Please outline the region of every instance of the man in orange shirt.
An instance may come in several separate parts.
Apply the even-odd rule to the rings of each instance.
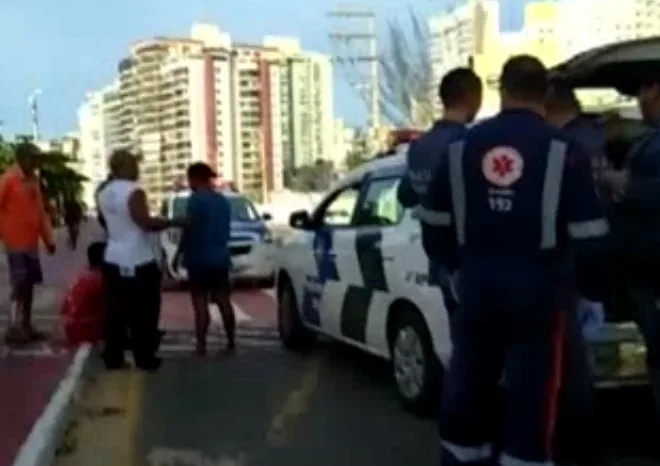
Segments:
[[[4,245],[7,255],[11,288],[11,323],[5,338],[9,344],[22,344],[45,338],[43,334],[35,330],[31,320],[34,286],[42,282],[42,272],[39,257],[39,241],[43,241],[49,254],[55,253],[55,245],[49,218],[47,214],[35,170],[39,149],[31,144],[25,143],[17,146],[15,150],[16,164],[7,170],[0,178],[0,240]]]

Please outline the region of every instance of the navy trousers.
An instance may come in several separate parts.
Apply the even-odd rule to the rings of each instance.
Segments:
[[[467,465],[471,466],[518,465],[527,462],[543,463],[551,460],[558,397],[562,374],[562,364],[567,317],[573,306],[573,288],[558,270],[524,262],[514,263],[504,258],[482,257],[464,264],[460,289],[461,309],[452,316],[453,352],[443,392],[440,425],[442,466]],[[499,387],[503,374],[507,392],[503,429],[500,428]]]

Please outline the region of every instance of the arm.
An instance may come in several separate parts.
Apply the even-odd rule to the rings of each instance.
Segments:
[[[598,196],[592,175],[590,160],[586,155],[574,148],[569,148],[564,169],[562,188],[560,196],[560,218],[572,242],[578,286],[581,292],[589,299],[601,301],[607,291],[603,286],[607,269],[607,243],[609,231],[609,225],[605,215],[605,211]]]
[[[416,206],[420,203],[420,201],[417,194],[413,188],[411,180],[408,172],[406,172],[403,177],[397,189],[397,198],[399,202],[403,207],[408,208]]]
[[[51,220],[46,208],[42,193],[40,188],[37,188],[37,199],[38,207],[40,211],[40,236],[43,242],[48,248],[52,248],[54,245],[53,230],[52,232]]]
[[[624,202],[634,204],[641,206],[656,207],[660,207],[660,177],[639,177],[633,176],[628,180],[628,184],[624,196]]]
[[[174,224],[166,219],[158,217],[152,217],[149,211],[146,193],[141,189],[138,188],[133,191],[129,198],[128,203],[129,210],[132,220],[145,231],[150,232],[157,232],[168,228]]]
[[[427,193],[419,209],[419,216],[421,224],[423,247],[430,261],[442,264],[452,272],[458,268],[458,248],[453,219],[453,212],[449,174],[449,164],[445,163],[439,165],[431,182]]]

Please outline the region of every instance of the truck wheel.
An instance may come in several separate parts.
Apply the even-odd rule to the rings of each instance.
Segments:
[[[438,404],[443,370],[442,365],[436,356],[433,347],[430,334],[422,317],[415,310],[406,310],[395,316],[395,321],[389,336],[389,341],[393,379],[398,397],[404,408],[417,414],[424,415],[432,413]]]

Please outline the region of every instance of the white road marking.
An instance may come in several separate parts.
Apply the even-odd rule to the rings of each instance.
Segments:
[[[244,311],[241,307],[237,305],[235,301],[232,301],[236,317],[236,322],[239,323],[249,322],[253,320],[251,316]],[[209,307],[212,322],[217,325],[222,325],[222,320],[219,308],[216,304],[211,304]]]

